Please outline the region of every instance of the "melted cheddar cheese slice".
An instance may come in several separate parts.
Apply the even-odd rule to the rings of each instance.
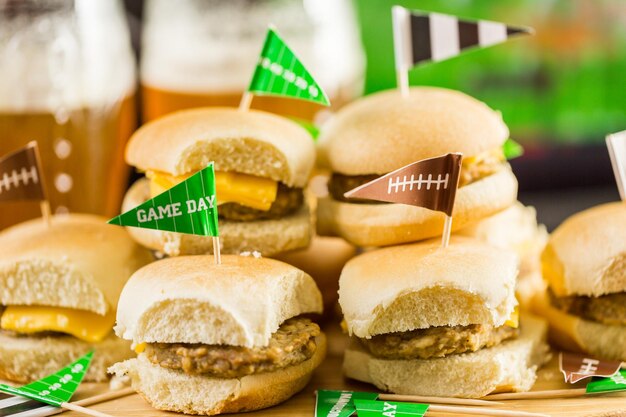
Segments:
[[[265,211],[269,210],[272,204],[276,199],[278,187],[278,183],[270,179],[244,174],[232,172],[218,172],[215,173],[217,200],[219,205],[226,203],[236,203],[259,210]],[[150,189],[151,197],[155,197],[168,189],[190,177],[193,173],[180,176],[176,176],[154,171],[147,171],[146,175],[150,180]]]
[[[115,314],[112,310],[106,316],[101,316],[92,312],[67,308],[40,306],[7,306],[0,320],[0,328],[23,334],[27,334],[48,331],[54,331],[69,334],[83,341],[92,343],[102,341],[111,331],[115,322]]]
[[[565,287],[564,278],[565,274],[564,267],[553,248],[551,244],[547,244],[541,255],[541,265],[543,278],[550,286],[555,295],[560,297],[569,295]]]

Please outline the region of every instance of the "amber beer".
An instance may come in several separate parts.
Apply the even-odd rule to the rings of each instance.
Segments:
[[[37,140],[41,155],[46,187],[53,213],[76,212],[96,213],[111,217],[118,214],[122,196],[126,187],[129,170],[124,163],[123,156],[125,145],[136,124],[134,94],[130,94],[119,101],[100,105],[84,106],[70,110],[53,113],[49,111],[12,111],[0,108],[0,156],[26,145],[30,140]],[[37,202],[0,203],[0,229],[24,220],[40,216],[40,208]]]

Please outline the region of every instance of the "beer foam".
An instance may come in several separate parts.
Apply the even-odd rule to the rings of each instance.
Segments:
[[[355,89],[360,90],[362,84],[364,61],[358,31],[349,0],[312,0],[281,2],[238,0],[230,0],[219,2],[204,2],[192,1],[149,0],[146,5],[146,23],[144,27],[141,63],[141,80],[144,85],[172,91],[203,93],[229,93],[243,91],[248,85],[258,59],[264,38],[269,24],[274,24],[281,35],[311,72],[322,87],[331,96],[351,84],[356,84]]]
[[[51,111],[61,119],[74,108],[112,105],[135,92],[135,64],[131,49],[129,32],[121,2],[113,1],[75,0],[73,12],[66,10],[28,18],[17,18],[0,24],[0,80],[0,110],[13,112],[32,111]]]

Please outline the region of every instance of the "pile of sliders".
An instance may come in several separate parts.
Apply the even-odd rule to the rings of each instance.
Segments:
[[[214,161],[219,209],[222,264],[214,262],[211,237],[107,225],[105,218],[78,214],[52,217],[50,225],[38,218],[0,232],[0,378],[22,384],[43,377],[93,349],[96,355],[85,380],[106,381],[108,373],[129,378],[133,388],[156,409],[204,415],[257,410],[279,404],[303,389],[325,357],[328,343],[318,323],[325,306],[332,311],[337,294],[349,343],[344,353],[344,376],[399,394],[475,398],[498,392],[530,390],[540,367],[550,359],[547,337],[566,350],[576,349],[603,358],[626,360],[626,210],[623,203],[606,204],[578,214],[564,222],[549,239],[533,208],[517,202],[517,181],[501,149],[510,134],[499,113],[461,92],[415,86],[406,97],[396,90],[374,94],[347,105],[323,126],[317,149],[308,131],[287,119],[261,111],[224,108],[203,108],[174,113],[142,126],[127,144],[126,161],[146,174],[129,189],[121,211],[126,211],[167,190]],[[345,192],[413,162],[456,152],[464,154],[453,217],[452,237],[447,248],[440,244],[445,214],[414,206],[344,198]],[[328,192],[316,200],[307,188],[318,153],[318,172],[328,172]]]

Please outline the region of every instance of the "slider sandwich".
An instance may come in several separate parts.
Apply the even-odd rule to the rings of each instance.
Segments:
[[[616,202],[597,206],[574,215],[561,224],[551,235],[542,256],[543,276],[549,287],[544,295],[536,297],[534,305],[536,312],[544,316],[550,324],[550,337],[562,349],[584,352],[600,358],[626,361],[626,203]]]
[[[151,253],[133,241],[124,229],[106,224],[106,219],[97,216],[74,214],[66,216],[53,216],[49,227],[41,218],[16,225],[0,233],[0,357],[0,378],[22,383],[43,378],[92,350],[96,351],[86,377],[86,381],[103,381],[107,379],[106,369],[114,363],[132,356],[127,342],[116,337],[113,332],[118,297],[125,283],[134,271],[152,261]]]
[[[249,411],[268,407],[284,401],[305,387],[315,369],[325,357],[326,341],[318,326],[305,315],[322,313],[322,297],[312,278],[301,270],[276,260],[246,256],[222,255],[222,265],[216,265],[211,256],[187,256],[167,258],[144,267],[132,276],[122,293],[118,306],[116,334],[132,342],[139,357],[112,366],[111,372],[130,377],[133,388],[155,408],[191,414],[211,415],[230,412]]]
[[[548,359],[545,338],[547,326],[544,321],[527,315],[518,323],[514,290],[517,271],[516,254],[471,239],[453,236],[448,247],[442,249],[439,239],[371,251],[356,257],[347,263],[340,277],[339,301],[351,341],[344,358],[344,370],[347,377],[376,385],[379,389],[395,393],[432,396],[481,397],[493,392],[529,390],[535,382],[537,368]]]
[[[458,235],[475,238],[491,245],[516,252],[520,261],[516,295],[522,306],[527,306],[535,294],[543,292],[546,288],[541,276],[541,266],[540,257],[548,238],[548,234],[544,225],[538,224],[535,209],[530,206],[525,206],[520,202],[516,202],[514,205],[494,215],[470,225],[458,231]]]
[[[315,152],[312,139],[305,129],[285,118],[257,110],[241,111],[234,108],[216,108],[186,110],[171,114],[144,125],[131,138],[126,149],[126,161],[145,173],[147,177],[135,183],[128,192],[124,201],[122,211],[127,211],[181,182],[207,166],[213,160],[215,164],[217,201],[219,210],[222,252],[237,254],[244,251],[258,251],[267,256],[308,246],[311,237],[312,217],[303,192],[314,164]],[[200,254],[212,252],[212,241],[210,237],[147,229],[129,228],[131,235],[145,247],[170,255]]]
[[[344,193],[413,162],[459,151],[464,155],[454,213],[453,231],[505,209],[516,201],[517,182],[504,156],[502,146],[507,139],[509,132],[500,114],[479,101],[459,92],[433,87],[413,87],[406,98],[397,90],[376,93],[356,101],[341,109],[323,129],[319,140],[321,161],[333,172],[328,184],[329,197],[320,199],[318,207],[318,232],[322,235],[338,235],[358,246],[384,246],[420,240],[440,235],[446,215],[425,208],[400,204],[348,199]]]

